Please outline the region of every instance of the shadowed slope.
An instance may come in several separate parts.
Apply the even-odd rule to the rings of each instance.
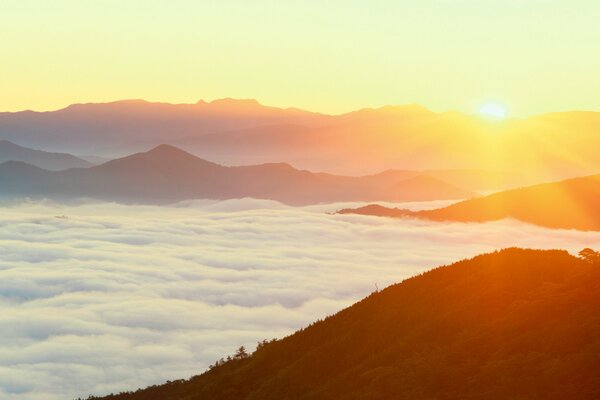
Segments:
[[[18,161],[23,162],[48,170],[62,170],[70,168],[83,167],[88,167],[93,165],[87,161],[66,153],[56,153],[26,148],[5,140],[0,140],[0,163],[8,161]]]
[[[373,294],[359,303],[284,339],[261,346],[251,357],[232,360],[188,381],[178,381],[128,394],[109,396],[105,400],[192,400],[347,399],[576,399],[594,399],[600,396],[600,322],[600,266],[587,263],[562,251],[508,249],[436,269]]]
[[[600,175],[591,176],[565,180],[560,182],[543,184],[496,193],[488,196],[464,201],[442,208],[433,210],[413,211],[398,209],[394,209],[373,205],[355,209],[346,209],[338,212],[344,214],[352,213],[357,214],[396,217],[415,217],[438,221],[480,222],[497,220],[505,218],[512,218],[546,227],[585,230],[600,230]]]

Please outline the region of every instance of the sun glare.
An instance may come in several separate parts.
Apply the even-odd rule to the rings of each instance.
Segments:
[[[506,118],[507,114],[506,107],[501,104],[489,102],[482,105],[479,109],[479,114],[485,117],[495,119],[502,119]]]

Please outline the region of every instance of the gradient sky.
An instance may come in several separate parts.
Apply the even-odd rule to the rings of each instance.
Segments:
[[[600,2],[596,0],[484,0],[309,1],[59,0],[4,0],[0,2],[0,110],[54,110],[75,102],[92,102],[131,98],[171,102],[193,102],[225,97],[255,98],[267,105],[294,106],[310,110],[337,113],[363,107],[390,104],[419,103],[437,111],[458,110],[471,113],[488,100],[505,104],[513,116],[564,110],[600,110]]]

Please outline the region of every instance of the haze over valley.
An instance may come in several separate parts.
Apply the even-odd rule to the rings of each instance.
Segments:
[[[11,0],[0,2],[0,295],[0,400],[571,400],[600,400],[600,51],[600,3],[589,0],[486,0],[308,1],[232,0],[217,2],[180,0],[75,1]]]

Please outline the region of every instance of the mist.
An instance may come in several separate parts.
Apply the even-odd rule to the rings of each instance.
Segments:
[[[442,223],[352,215],[336,215],[330,213],[348,204],[292,208],[273,202],[247,199],[221,202],[189,202],[167,207],[118,205],[110,203],[87,203],[64,205],[43,202],[14,204],[0,209],[0,399],[65,399],[118,392],[198,374],[217,359],[233,353],[241,344],[253,349],[258,340],[283,337],[297,329],[348,306],[374,291],[429,269],[503,247],[562,248],[574,253],[584,247],[600,247],[600,233],[545,229],[510,220],[482,224]],[[421,208],[423,204],[408,205]]]

